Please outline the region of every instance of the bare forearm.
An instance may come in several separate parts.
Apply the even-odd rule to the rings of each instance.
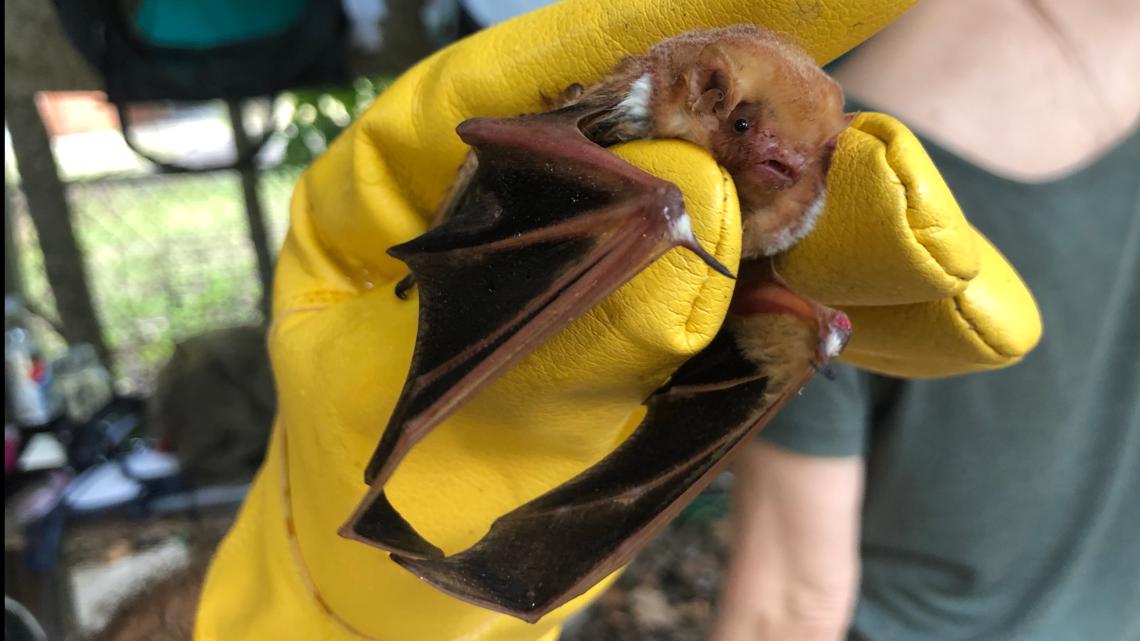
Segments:
[[[821,458],[804,456],[758,441],[737,462],[734,495],[736,523],[732,555],[713,641],[839,641],[846,634],[857,590],[859,509],[862,497],[863,462],[860,458]]]

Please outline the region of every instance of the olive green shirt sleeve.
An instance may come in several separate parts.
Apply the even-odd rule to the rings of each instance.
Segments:
[[[814,378],[797,397],[793,399],[760,434],[761,439],[801,454],[826,457],[845,457],[862,455],[866,450],[871,422],[873,404],[871,375],[841,363],[834,363],[830,368],[833,376],[829,378],[822,373]]]

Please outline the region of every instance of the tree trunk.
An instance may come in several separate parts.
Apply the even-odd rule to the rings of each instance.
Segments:
[[[105,363],[112,364],[91,299],[85,265],[72,227],[71,213],[65,187],[60,178],[48,135],[32,96],[5,96],[5,120],[10,132],[16,163],[19,171],[21,188],[26,198],[29,214],[36,230],[44,257],[45,271],[55,299],[64,337],[71,344],[90,343]]]

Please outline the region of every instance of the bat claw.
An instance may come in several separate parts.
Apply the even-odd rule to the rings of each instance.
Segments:
[[[414,274],[408,274],[396,284],[395,289],[394,287],[395,295],[401,300],[408,300],[410,291],[415,285],[415,278]]]
[[[698,256],[708,267],[732,280],[736,280],[737,276],[733,272],[710,253],[694,238],[686,238],[681,244]]]

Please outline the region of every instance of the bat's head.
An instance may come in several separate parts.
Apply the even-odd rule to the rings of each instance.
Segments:
[[[752,57],[739,59],[742,70],[731,93],[738,98],[722,119],[718,118],[710,135],[711,147],[718,159],[746,189],[760,193],[773,193],[788,190],[805,181],[812,181],[822,188],[838,135],[849,124],[849,117],[842,112],[843,98],[840,87],[820,70],[797,77],[786,61]]]
[[[769,192],[783,191],[792,187],[808,175],[824,175],[838,136],[851,121],[843,111],[844,97],[840,86],[799,46],[784,37],[747,25],[707,32],[709,38],[700,45],[685,76],[688,86],[688,107],[707,135],[707,145],[733,174]]]
[[[850,124],[851,116],[843,112],[844,98],[841,87],[797,44],[781,36],[747,25],[705,32],[705,40],[691,44],[684,80],[690,127],[696,130],[689,139],[708,148],[733,177],[746,214],[757,213],[756,220],[745,219],[745,240],[755,237],[746,253],[771,254],[785,249],[808,232],[821,208],[828,168],[840,133]]]

